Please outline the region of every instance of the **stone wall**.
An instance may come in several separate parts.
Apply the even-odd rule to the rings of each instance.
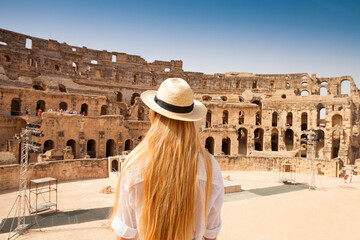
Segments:
[[[28,174],[28,178],[29,180],[47,177],[51,177],[55,178],[59,181],[75,180],[93,178],[108,178],[108,166],[107,159],[76,159],[78,160],[60,161],[55,161],[32,164],[29,165]],[[0,190],[4,190],[18,187],[19,182],[19,165],[4,165],[0,167]]]

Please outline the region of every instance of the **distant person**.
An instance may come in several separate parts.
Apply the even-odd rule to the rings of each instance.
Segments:
[[[200,141],[198,132],[195,126],[195,122],[203,119],[207,112],[206,107],[201,103],[193,99],[193,92],[187,82],[178,78],[171,78],[164,81],[157,91],[147,91],[141,94],[141,99],[150,109],[150,116],[151,126],[143,140],[128,156],[125,161],[118,184],[111,226],[116,233],[118,240],[130,239],[159,240],[188,240],[216,239],[221,227],[220,213],[223,201],[224,188],[220,168],[214,157],[209,154]]]
[[[38,116],[41,117],[42,115],[42,110],[40,108],[38,111]]]
[[[347,181],[348,176],[345,171],[344,178],[345,184]]]
[[[353,174],[351,170],[348,177],[349,179],[349,183],[351,183],[352,182]]]

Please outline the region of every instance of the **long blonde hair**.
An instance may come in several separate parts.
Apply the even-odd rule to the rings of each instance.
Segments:
[[[175,120],[165,117],[151,110],[150,118],[151,120],[151,127],[142,142],[131,152],[127,158],[118,184],[115,203],[112,218],[116,215],[118,208],[119,189],[121,177],[130,166],[136,163],[144,164],[145,166],[143,173],[144,187],[144,196],[142,212],[138,227],[140,240],[178,240],[191,239],[194,233],[195,221],[196,191],[198,187],[199,153],[201,153],[204,159],[207,177],[206,190],[203,196],[205,197],[205,222],[207,216],[208,202],[211,190],[213,171],[212,160],[210,155],[201,144],[194,122],[190,122]]]

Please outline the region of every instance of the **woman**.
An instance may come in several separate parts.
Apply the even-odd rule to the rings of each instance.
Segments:
[[[200,142],[195,123],[203,118],[207,111],[203,104],[193,99],[193,92],[185,80],[177,78],[171,78],[164,81],[157,91],[147,91],[141,94],[141,99],[150,109],[151,126],[143,140],[127,157],[118,183],[115,206],[113,213],[111,226],[117,234],[117,239],[166,240],[209,239],[215,239],[220,230],[221,225],[220,212],[223,200],[224,189],[220,169],[215,159],[208,153]]]

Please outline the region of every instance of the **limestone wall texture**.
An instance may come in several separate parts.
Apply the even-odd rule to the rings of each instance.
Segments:
[[[0,152],[12,152],[19,159],[19,141],[17,137],[23,127],[28,123],[40,124],[45,137],[34,139],[42,144],[40,152],[31,154],[29,162],[38,162],[40,154],[52,149],[63,149],[71,146],[73,158],[101,158],[116,155],[130,151],[141,141],[150,125],[148,116],[149,110],[142,102],[139,97],[142,92],[151,89],[157,89],[162,81],[171,77],[179,77],[185,79],[193,88],[196,99],[203,102],[208,108],[207,118],[200,122],[201,140],[208,150],[219,159],[229,158],[229,168],[233,165],[231,159],[243,159],[247,164],[240,164],[241,168],[247,169],[250,165],[256,168],[258,162],[268,162],[267,157],[278,158],[286,158],[294,153],[300,165],[314,158],[330,168],[338,161],[340,167],[348,164],[352,165],[359,156],[359,109],[360,105],[359,92],[351,76],[327,77],[319,77],[315,74],[300,73],[282,74],[256,74],[244,72],[235,72],[208,74],[184,71],[180,60],[146,62],[142,57],[123,53],[93,50],[85,47],[73,46],[53,40],[48,40],[0,29]],[[308,145],[310,130],[315,131],[318,136],[315,149]]]
[[[104,178],[108,177],[108,168],[107,159],[80,159],[82,160],[58,161],[52,161],[40,163],[32,164],[29,165],[28,173],[28,177],[29,181],[35,179],[47,177],[51,177],[55,178],[59,181],[77,180],[81,179],[96,178]],[[0,190],[4,190],[19,187],[19,165],[4,165],[0,167]]]

